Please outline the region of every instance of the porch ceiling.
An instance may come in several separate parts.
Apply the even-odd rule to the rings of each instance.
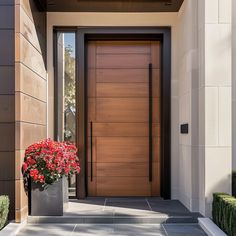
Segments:
[[[56,12],[178,12],[184,0],[68,0],[34,0],[38,6],[41,11]]]

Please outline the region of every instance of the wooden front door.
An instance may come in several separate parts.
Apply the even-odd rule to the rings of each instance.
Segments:
[[[88,196],[160,196],[160,42],[156,41],[88,41],[88,48],[87,67],[88,107],[87,174]],[[152,181],[150,181],[149,132],[150,111],[149,68],[150,62],[152,66],[152,149]]]

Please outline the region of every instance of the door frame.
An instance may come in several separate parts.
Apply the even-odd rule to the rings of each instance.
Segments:
[[[86,169],[87,147],[87,79],[86,73],[87,69],[86,61],[87,51],[86,42],[90,40],[157,40],[161,42],[161,159],[161,196],[165,199],[171,199],[171,120],[171,27],[77,27],[77,36],[76,40],[77,44],[77,70],[76,89],[77,93],[76,98],[78,117],[76,135],[77,133],[77,145],[79,149],[79,155],[81,168],[81,172],[77,177],[77,185],[76,192],[77,198],[82,199],[87,196],[87,176]]]
[[[80,160],[81,170],[80,174],[76,176],[76,198],[83,199],[87,197],[87,176],[86,169],[87,147],[87,77],[86,73],[87,69],[86,61],[87,51],[86,43],[90,40],[156,40],[161,42],[161,125],[161,151],[160,149],[161,157],[160,159],[161,163],[161,184],[160,188],[161,192],[161,196],[165,199],[171,199],[171,27],[60,27],[54,26],[54,58],[55,84],[57,84],[57,76],[55,63],[57,58],[56,51],[56,32],[76,32],[76,112],[78,118],[76,125],[76,143],[79,150],[78,153]],[[55,128],[54,133],[57,134],[57,118],[55,120]],[[58,95],[55,85],[55,102],[56,103]],[[55,104],[55,117],[57,117],[57,105]]]

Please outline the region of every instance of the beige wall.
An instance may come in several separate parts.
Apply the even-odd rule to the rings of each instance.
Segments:
[[[232,79],[233,93],[232,97],[233,99],[233,121],[236,121],[236,1],[233,1],[232,4],[232,35],[233,33],[232,48],[233,46],[232,55],[233,59],[232,60],[232,65],[233,81]],[[233,146],[232,144],[233,150],[233,167],[235,171],[236,169],[236,122],[233,122]]]
[[[203,212],[209,216],[211,213],[211,209],[212,193],[218,191],[231,193],[231,181],[232,159],[232,96],[231,98],[232,82],[232,49],[231,40],[232,36],[231,21],[231,15],[232,11],[231,4],[232,0],[221,0],[216,2],[213,0],[205,0],[205,18],[202,24],[205,35],[203,38],[204,48],[204,66],[202,80],[200,80],[200,89],[204,94],[205,100],[201,102],[199,110],[201,111],[205,111],[203,124],[205,125],[204,140],[204,160],[201,164],[205,169],[204,173],[205,177],[204,183],[205,189],[205,195],[201,200],[205,200],[205,210]]]
[[[26,195],[24,191],[23,182],[21,172],[21,166],[24,155],[24,151],[29,145],[46,137],[47,112],[47,91],[45,55],[45,49],[46,36],[43,30],[44,25],[46,22],[46,17],[45,13],[39,13],[34,5],[33,1],[27,0],[16,0],[15,3],[15,121],[16,128],[15,135],[15,175],[16,179],[15,186],[16,190],[15,194],[16,204],[15,208],[16,216],[16,221],[22,221],[28,215],[28,204]]]
[[[197,27],[197,1],[185,1],[182,6],[178,15],[177,31],[178,39],[177,38],[178,46],[178,59],[177,63],[179,84],[178,88],[179,94],[179,105],[177,108],[179,111],[179,124],[189,123],[189,134],[179,134],[179,176],[178,180],[179,184],[179,198],[187,207],[193,211],[198,211],[199,201],[198,174],[198,151],[196,147],[198,140],[198,120],[196,114],[198,102],[198,70],[199,68],[197,59],[198,53],[197,34],[198,36]]]

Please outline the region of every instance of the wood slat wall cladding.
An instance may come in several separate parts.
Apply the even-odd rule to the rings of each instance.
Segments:
[[[46,17],[45,13],[39,12],[36,7],[33,0],[15,0],[15,72],[16,70],[15,79],[15,137],[15,161],[16,169],[15,167],[16,190],[15,194],[16,204],[15,206],[16,220],[21,221],[26,217],[28,213],[27,198],[24,192],[22,181],[22,177],[19,171],[24,155],[24,151],[29,145],[46,137],[46,110],[47,106],[46,87],[46,63],[45,59],[46,53]]]
[[[88,196],[160,196],[160,77],[160,43],[152,41],[90,41],[88,44],[88,122],[93,121],[92,144],[93,180],[90,179],[91,173],[91,161],[90,126],[88,123],[88,145],[87,160],[88,182]],[[148,74],[149,63],[153,64],[153,133],[153,181],[149,183],[149,90],[149,72]]]

